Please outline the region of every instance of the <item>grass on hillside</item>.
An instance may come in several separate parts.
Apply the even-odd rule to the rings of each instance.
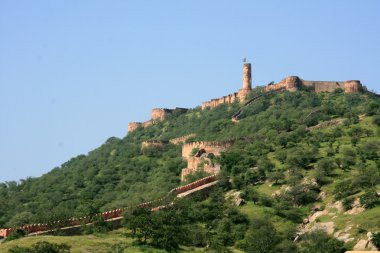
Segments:
[[[123,253],[166,253],[167,251],[154,248],[148,245],[134,245],[135,239],[128,237],[128,230],[124,228],[116,230],[103,234],[82,235],[72,236],[54,236],[50,235],[27,237],[7,242],[0,243],[0,253],[6,253],[11,248],[16,246],[25,247],[29,247],[38,242],[45,241],[52,243],[60,244],[64,243],[71,246],[71,253],[108,253],[121,252],[114,250],[118,247],[124,248]],[[180,252],[188,253],[195,252],[206,252],[207,249],[191,247],[181,247]],[[232,248],[230,249],[234,253],[242,253],[242,251]]]

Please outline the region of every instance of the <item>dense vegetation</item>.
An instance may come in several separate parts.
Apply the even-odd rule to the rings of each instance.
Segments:
[[[344,252],[348,245],[320,231],[310,232],[294,243],[297,227],[316,205],[322,206],[326,204],[320,197],[322,192],[326,194],[328,201],[340,200],[348,211],[357,197],[368,210],[379,211],[380,157],[380,99],[371,94],[315,93],[301,91],[265,95],[243,108],[238,124],[231,121],[231,117],[242,106],[236,103],[202,111],[198,107],[184,114],[172,115],[166,120],[150,127],[138,129],[122,139],[111,137],[104,145],[86,155],[80,155],[39,178],[28,178],[20,183],[8,182],[0,184],[0,222],[0,227],[18,225],[72,216],[84,215],[118,207],[132,206],[142,201],[160,197],[179,184],[180,170],[186,166],[181,157],[181,145],[167,144],[160,148],[140,148],[143,140],[166,140],[192,133],[197,135],[190,140],[235,140],[234,145],[218,159],[222,166],[221,184],[208,196],[200,194],[178,203],[160,212],[152,213],[139,209],[126,215],[125,223],[138,243],[148,243],[154,247],[174,251],[182,245],[208,248],[217,252],[227,251],[233,247],[249,252]],[[358,236],[368,231],[379,232],[380,217],[370,216],[371,222],[356,221],[359,225],[354,232]],[[224,198],[225,191],[240,191],[247,204],[239,209]],[[335,119],[335,124],[319,128],[308,128]],[[337,217],[338,221],[344,223],[344,217]],[[152,226],[145,226],[146,222]]]

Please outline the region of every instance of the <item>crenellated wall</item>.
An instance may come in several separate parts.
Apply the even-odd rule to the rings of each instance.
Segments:
[[[90,217],[85,216],[83,217],[75,218],[71,218],[67,220],[63,221],[57,221],[50,224],[36,224],[28,225],[12,228],[0,229],[0,237],[5,238],[9,236],[13,232],[18,229],[25,230],[28,234],[48,232],[52,226],[56,228],[58,227],[62,228],[64,227],[81,226],[90,222]],[[142,203],[136,207],[145,207],[149,208],[153,211],[157,211],[165,207],[165,203],[168,198],[174,194],[176,196],[182,193],[193,190],[201,186],[203,186],[209,183],[217,181],[217,176],[213,175],[198,180],[186,185],[172,189],[167,195],[161,198],[155,200]],[[120,208],[104,212],[96,215],[97,216],[103,217],[104,220],[111,221],[114,219],[121,218],[125,212],[129,210],[129,208]]]
[[[207,166],[209,165],[205,166],[204,165],[203,171],[209,174],[214,175],[218,174],[220,171],[220,165],[212,166]],[[185,181],[187,176],[197,171],[197,168],[183,168],[181,172],[181,181]]]
[[[187,143],[182,146],[182,157],[187,160],[187,167],[181,170],[181,181],[185,181],[187,176],[195,172],[201,167],[207,173],[214,175],[219,173],[220,169],[220,164],[214,164],[208,155],[212,153],[215,156],[220,156],[221,152],[226,151],[233,143],[233,141],[226,141],[222,142],[212,141],[208,141],[204,142],[197,142]],[[194,155],[191,154],[194,148],[199,148],[198,152]]]
[[[170,140],[169,142],[176,145],[177,144],[183,143],[187,140],[192,137],[194,137],[197,135],[193,134],[190,134],[176,138]]]
[[[339,81],[310,81],[304,80],[296,76],[289,76],[284,79],[280,82],[276,84],[267,86],[263,89],[266,91],[277,90],[284,89],[290,91],[295,91],[302,87],[307,87],[311,91],[319,93],[320,92],[333,92],[338,89],[342,89],[346,93],[357,93],[362,91],[362,85],[359,80]]]
[[[357,80],[351,80],[342,82],[340,81],[307,81],[302,79],[297,76],[289,76],[275,84],[266,86],[263,88],[264,92],[285,90],[290,91],[295,91],[300,88],[305,87],[314,92],[333,92],[338,89],[342,89],[346,93],[354,93],[361,92],[363,89],[362,84]],[[214,108],[222,104],[231,104],[237,101],[241,102],[245,102],[247,97],[254,92],[251,87],[251,64],[246,62],[243,66],[243,86],[239,91],[222,97],[213,99],[209,101],[203,102],[201,106],[202,110],[209,108]],[[145,127],[155,123],[157,121],[162,121],[166,119],[167,115],[176,111],[180,111],[182,112],[187,111],[187,109],[181,108],[170,109],[160,108],[153,108],[151,116],[151,120],[143,123],[135,122],[129,124],[128,128],[128,132],[132,132],[139,127]]]
[[[222,142],[214,141],[198,141],[200,142],[195,142],[187,143],[182,146],[182,156],[185,160],[189,158],[191,153],[194,148],[204,149],[207,153],[212,153],[216,156],[220,155],[220,153],[228,149],[233,143],[233,141],[226,141]]]
[[[130,122],[128,125],[128,132],[132,132],[137,129],[137,128],[142,127],[142,123],[140,122]]]
[[[163,108],[153,108],[151,114],[151,119],[154,121],[160,120],[161,121],[165,120],[167,116],[167,114],[169,114],[171,110]]]
[[[142,127],[144,128],[154,124],[160,121],[161,121],[165,120],[168,115],[174,113],[183,113],[187,111],[189,109],[185,108],[178,108],[178,107],[174,109],[158,108],[153,108],[151,114],[151,119],[147,121],[143,122],[132,122],[128,124],[128,133],[132,132],[138,128],[138,127]]]
[[[142,150],[143,149],[146,148],[155,147],[159,148],[164,147],[162,146],[169,143],[168,141],[154,140],[149,140],[147,141],[143,141],[141,145]]]

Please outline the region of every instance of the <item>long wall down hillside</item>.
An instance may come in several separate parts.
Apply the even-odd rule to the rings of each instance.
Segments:
[[[54,230],[58,227],[63,227],[80,226],[90,222],[90,217],[83,216],[85,217],[73,218],[69,219],[65,221],[57,221],[50,224],[36,224],[28,225],[17,227],[0,229],[0,238],[6,238],[16,230],[19,229],[25,230],[29,234],[38,233],[51,230],[53,224]],[[159,210],[162,205],[165,204],[166,199],[172,195],[176,196],[180,194],[188,191],[192,191],[201,186],[205,186],[207,184],[211,182],[217,182],[217,176],[213,175],[195,181],[189,184],[172,189],[167,195],[161,198],[155,200],[142,203],[136,207],[144,207],[149,208],[153,211]],[[129,210],[129,208],[120,208],[101,213],[96,215],[101,217],[108,221],[115,218],[122,217],[125,212]]]

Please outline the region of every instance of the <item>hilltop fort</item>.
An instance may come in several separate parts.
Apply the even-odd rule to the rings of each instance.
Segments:
[[[333,92],[339,89],[347,93],[357,93],[363,90],[362,84],[359,80],[337,81],[306,81],[297,76],[289,76],[277,83],[268,85],[263,87],[264,92],[285,90],[293,92],[301,89],[305,89],[311,92]],[[244,63],[243,68],[243,85],[241,89],[235,93],[229,94],[220,98],[211,99],[210,101],[203,102],[201,106],[202,110],[215,107],[222,104],[230,104],[238,101],[243,103],[249,94],[254,94],[254,90],[252,88],[252,69],[250,63]],[[139,127],[146,127],[161,121],[165,120],[168,115],[175,113],[182,113],[187,111],[189,109],[183,108],[168,109],[164,108],[153,108],[151,115],[151,119],[145,122],[131,122],[128,126],[128,132],[132,132]]]

